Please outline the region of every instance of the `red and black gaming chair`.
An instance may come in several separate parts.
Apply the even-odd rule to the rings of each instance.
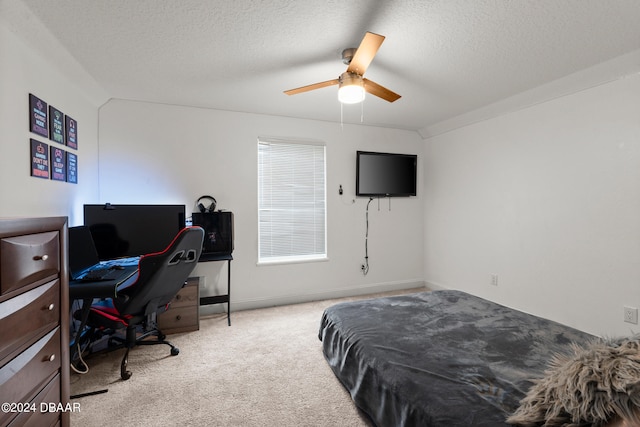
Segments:
[[[109,349],[126,348],[121,364],[121,378],[125,380],[130,378],[132,374],[127,368],[129,350],[137,345],[168,344],[171,348],[171,355],[178,355],[179,349],[166,340],[156,323],[156,315],[167,310],[170,302],[180,290],[195,267],[202,251],[204,235],[204,229],[195,226],[182,229],[164,251],[145,255],[140,258],[136,281],[125,288],[118,291],[116,297],[94,301],[91,307],[87,325],[102,333],[113,334],[109,339]],[[124,337],[115,335],[116,330],[127,328]],[[147,338],[155,335],[157,339],[147,340]]]

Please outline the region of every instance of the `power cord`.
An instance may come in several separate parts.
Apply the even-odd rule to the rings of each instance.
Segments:
[[[81,370],[74,365],[74,363],[70,364],[71,369],[78,374],[87,374],[89,371],[89,367],[87,363],[84,360],[82,356],[83,351],[84,351],[81,347],[79,342],[76,343],[78,350],[78,360],[82,365],[86,369],[82,370]]]
[[[371,197],[368,202],[366,208],[366,223],[365,246],[365,251],[364,264],[362,264],[361,268],[363,275],[367,275],[369,270],[368,253],[368,245],[369,223],[369,206],[372,201],[373,201],[373,197]]]
[[[83,339],[83,331],[79,331],[79,327],[76,320],[72,322],[73,327],[71,336],[75,337],[75,341],[72,346],[77,348],[77,360],[71,360],[70,366],[73,371],[79,374],[87,374],[89,371],[89,367],[83,358],[83,353],[89,348],[91,340],[87,339],[83,350],[81,343]],[[72,310],[74,312],[80,308],[80,304],[78,300],[73,302]],[[81,363],[76,367],[77,362]]]

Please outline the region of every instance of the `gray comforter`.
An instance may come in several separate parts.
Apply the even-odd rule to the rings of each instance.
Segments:
[[[325,357],[335,374],[350,393],[355,403],[377,426],[421,426],[444,427],[469,426],[506,426],[504,419],[516,409],[535,378],[541,377],[553,352],[567,351],[570,341],[582,343],[595,337],[554,322],[517,311],[459,291],[434,291],[415,294],[341,303],[325,309],[319,333]]]

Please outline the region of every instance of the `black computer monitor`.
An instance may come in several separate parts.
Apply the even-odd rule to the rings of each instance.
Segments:
[[[88,204],[84,206],[84,225],[89,227],[95,243],[99,258],[103,260],[134,256],[163,251],[172,241],[181,229],[185,227],[185,205],[174,205]]]

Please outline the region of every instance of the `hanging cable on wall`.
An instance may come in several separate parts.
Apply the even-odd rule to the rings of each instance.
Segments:
[[[373,202],[373,197],[371,197],[368,202],[366,208],[366,222],[365,245],[365,251],[364,264],[362,264],[361,269],[364,275],[368,275],[367,274],[369,270],[368,255],[368,245],[369,223],[369,206],[371,202],[372,200]]]

